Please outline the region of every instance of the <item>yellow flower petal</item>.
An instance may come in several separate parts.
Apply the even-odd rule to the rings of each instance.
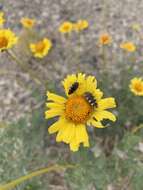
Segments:
[[[53,117],[59,116],[63,114],[63,110],[59,109],[51,109],[53,110],[49,110],[45,112],[45,119],[49,119]]]
[[[63,131],[66,129],[65,126],[61,126],[61,128],[58,133],[56,137],[56,141],[59,142],[63,141]]]
[[[74,152],[78,151],[79,147],[79,144],[77,144],[73,141],[74,142],[70,143],[70,150]]]
[[[51,101],[61,104],[63,104],[67,101],[66,100],[64,97],[57,95],[53,93],[47,92],[48,100]]]
[[[99,89],[95,89],[97,90],[94,90],[92,94],[94,95],[97,101],[98,101],[102,98],[103,94],[103,92]]]
[[[91,84],[93,88],[97,88],[97,81],[95,77],[93,76],[88,76],[86,79],[86,84],[87,86],[91,86]]]
[[[88,137],[85,125],[84,124],[80,124],[76,126],[76,133],[77,143],[80,143],[78,144],[83,143],[84,143],[85,146],[89,146]]]
[[[72,140],[73,139],[75,138],[75,134],[76,130],[75,132],[76,129],[74,124],[70,122],[67,122],[66,126],[62,133],[62,141],[66,143],[70,143]]]
[[[71,75],[68,75],[66,78],[66,80],[65,78],[63,82],[62,80],[62,84],[64,87],[66,95],[69,96],[68,93],[69,89],[75,81],[76,82],[77,82],[77,78],[75,74]]]
[[[85,82],[85,74],[79,73],[78,72],[77,79],[79,83],[82,83],[84,80]]]
[[[103,93],[98,89],[96,89],[97,85],[97,82],[95,77],[93,76],[88,76],[86,79],[85,74],[80,73],[77,75],[71,75],[67,76],[65,80],[62,83],[64,87],[66,95],[69,96],[68,92],[69,92],[70,87],[76,82],[80,83],[79,84],[79,85],[76,91],[75,90],[75,94],[79,95],[83,94],[88,91],[89,92],[90,92],[95,95],[97,99],[100,99],[103,95]]]
[[[99,111],[98,113],[98,111],[93,114],[93,115],[98,121],[102,121],[104,119],[108,119],[112,121],[116,121],[116,116],[110,112],[108,111]]]
[[[88,125],[91,125],[97,128],[105,128],[107,126],[103,126],[101,122],[99,121],[95,121],[94,119],[90,119],[88,122]]]
[[[66,143],[70,144],[71,150],[76,151],[78,150],[80,142],[81,143],[82,143],[87,147],[89,146],[88,137],[86,130],[85,125],[80,125],[74,126],[76,125],[72,123],[65,120],[65,119],[61,119],[49,128],[49,132],[52,133],[59,131],[57,136],[56,139],[57,142],[61,142],[62,141]]]
[[[60,120],[56,122],[48,128],[49,135],[50,134],[54,133],[60,130],[61,124],[61,120]]]
[[[86,76],[81,73],[77,74],[79,75],[74,74],[70,75],[67,76],[62,83],[66,91],[67,89],[65,88],[69,88],[69,86],[73,84],[75,82],[79,82],[79,83],[83,82],[83,81],[85,77]]]
[[[51,102],[47,102],[49,103],[46,103],[47,108],[52,109],[64,109],[64,108],[63,104],[55,103]]]
[[[101,110],[108,109],[116,107],[115,99],[111,97],[110,98],[106,98],[102,99],[98,102],[98,109]]]

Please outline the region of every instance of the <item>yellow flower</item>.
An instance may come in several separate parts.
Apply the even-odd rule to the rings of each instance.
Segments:
[[[104,119],[109,119],[115,121],[116,119],[115,115],[105,109],[115,108],[116,104],[114,98],[110,97],[108,98],[102,98],[103,94],[97,87],[97,82],[95,76],[87,76],[84,74],[79,73],[79,74],[68,75],[62,83],[64,87],[67,98],[62,97],[53,93],[47,92],[48,101],[46,105],[48,109],[45,113],[45,118],[47,119],[59,116],[58,121],[53,124],[48,130],[50,134],[57,132],[58,133],[56,139],[57,142],[63,142],[67,143],[72,151],[77,151],[79,148],[81,142],[84,145],[82,146],[89,147],[89,141],[87,132],[86,125],[93,126],[99,128],[104,128],[101,122]]]
[[[140,24],[136,23],[132,25],[132,29],[136,31],[140,31],[141,29],[141,28]]]
[[[24,27],[30,29],[35,25],[35,21],[36,20],[32,19],[26,17],[21,19],[21,23],[23,26]]]
[[[136,46],[131,42],[124,42],[126,43],[122,43],[120,46],[120,48],[125,50],[129,52],[134,52],[136,50]]]
[[[0,12],[0,26],[1,26],[5,23],[4,14],[3,12]]]
[[[89,24],[87,20],[79,20],[77,23],[73,24],[73,29],[76,31],[80,31],[84,30],[88,28]]]
[[[61,33],[70,33],[73,29],[73,23],[67,21],[65,22],[64,23],[60,25],[59,30]]]
[[[143,96],[143,82],[142,78],[138,78],[136,77],[132,79],[129,86],[130,90],[136,95],[139,96]]]
[[[15,34],[16,33],[14,33],[9,29],[0,29],[0,51],[1,51],[14,47],[12,46],[16,44],[18,39]]]
[[[30,48],[33,53],[35,57],[42,58],[47,55],[52,46],[52,42],[47,38],[42,39],[44,40],[39,41],[36,43],[34,43],[30,44]]]
[[[111,43],[112,41],[112,37],[108,34],[102,34],[99,38],[99,43],[102,45],[107,45]]]

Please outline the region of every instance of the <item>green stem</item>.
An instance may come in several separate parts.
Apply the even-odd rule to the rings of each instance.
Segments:
[[[80,72],[82,72],[81,65],[81,53],[82,51],[81,44],[82,46],[81,41],[81,34],[79,34],[79,41],[78,46],[79,50],[78,54],[77,58],[78,56],[77,61],[78,64],[77,65],[78,74]]]
[[[102,47],[103,59],[103,63],[105,68],[107,65],[106,58],[106,54],[104,44]]]
[[[46,173],[53,171],[66,169],[69,168],[73,168],[76,166],[72,165],[69,164],[69,165],[62,166],[56,165],[49,167],[41,169],[26,175],[19,178],[15,180],[13,180],[13,181],[1,186],[0,185],[0,190],[11,190],[9,189],[13,188],[18,185],[25,181],[26,181],[32,178],[43,174]]]
[[[105,48],[107,47],[103,46],[102,48],[103,60],[103,70],[106,75],[108,72],[108,64],[107,60],[106,49]]]

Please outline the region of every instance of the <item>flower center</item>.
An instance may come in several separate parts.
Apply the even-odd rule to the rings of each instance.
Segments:
[[[66,103],[65,108],[65,114],[67,119],[71,120],[76,123],[85,123],[89,117],[91,112],[92,112],[93,108],[90,105],[85,99],[84,97],[80,96],[73,96],[69,98]]]
[[[64,31],[68,32],[69,31],[71,30],[71,26],[67,24],[68,25],[66,25],[63,27]]]
[[[27,20],[26,23],[31,26],[32,24],[33,26],[33,22],[31,20]]]
[[[44,50],[45,46],[45,44],[41,41],[37,43],[36,46],[36,51],[38,52],[42,52]]]
[[[108,36],[103,36],[102,39],[103,43],[107,43],[109,39]]]
[[[8,42],[7,38],[3,37],[0,37],[0,48],[4,48],[7,47],[8,43]]]
[[[141,92],[142,90],[142,85],[140,84],[135,84],[135,87],[134,87],[136,91]]]

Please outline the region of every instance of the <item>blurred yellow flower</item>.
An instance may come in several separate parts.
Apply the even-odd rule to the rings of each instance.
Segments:
[[[39,41],[36,43],[32,43],[30,44],[30,48],[35,57],[42,58],[47,55],[52,46],[52,42],[47,38],[42,39],[44,40]]]
[[[132,25],[132,29],[136,31],[140,31],[141,29],[141,28],[140,24],[136,23]]]
[[[5,23],[4,14],[3,12],[0,12],[0,26],[1,26]]]
[[[67,21],[65,22],[64,23],[60,25],[59,30],[61,33],[70,33],[73,29],[73,23]]]
[[[34,19],[30,19],[30,18],[25,17],[21,19],[21,23],[23,26],[24,27],[30,29],[35,25],[35,20]]]
[[[131,91],[132,92],[136,95],[139,96],[143,96],[143,82],[142,78],[138,78],[136,77],[132,79],[130,83],[129,87]]]
[[[109,34],[105,33],[107,34],[102,34],[99,38],[99,43],[102,45],[107,45],[111,43],[112,42],[112,38]]]
[[[12,46],[16,44],[18,39],[18,37],[16,37],[15,33],[14,33],[9,29],[0,29],[0,51],[6,50],[7,49],[12,48]]]
[[[135,47],[134,43],[130,42],[124,42],[126,43],[121,43],[120,46],[120,48],[125,50],[129,52],[132,52],[136,51],[136,45]]]
[[[73,29],[76,31],[81,31],[87,29],[89,26],[89,24],[87,20],[79,20],[77,23],[73,24]]]
[[[68,75],[62,83],[64,87],[67,98],[62,97],[53,93],[47,92],[48,101],[46,105],[48,109],[45,113],[45,118],[47,119],[59,116],[59,119],[51,126],[50,126],[48,130],[50,134],[57,132],[58,133],[56,139],[57,142],[63,142],[67,143],[72,151],[77,151],[82,142],[84,147],[89,147],[89,143],[88,134],[85,126],[93,126],[99,128],[104,128],[104,127],[101,121],[105,119],[108,119],[115,122],[116,118],[115,115],[107,110],[108,109],[116,107],[115,99],[111,97],[107,98],[103,98],[103,92],[97,88],[97,82],[95,76],[87,76],[81,73],[76,74]]]

